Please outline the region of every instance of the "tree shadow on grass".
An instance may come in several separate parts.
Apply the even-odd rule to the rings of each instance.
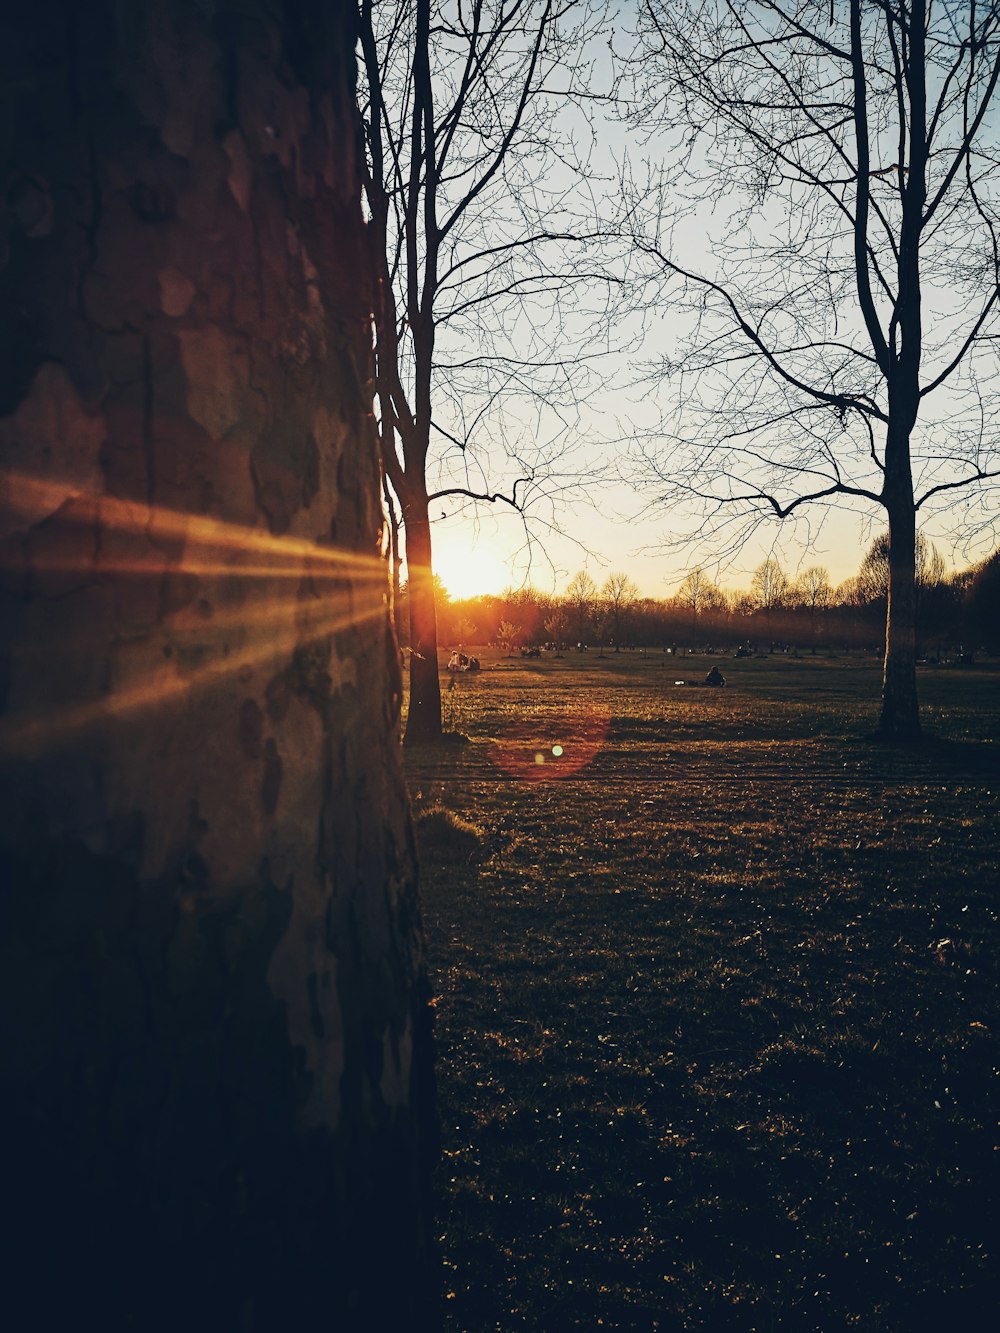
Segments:
[[[864,750],[874,765],[883,769],[886,776],[897,776],[897,768],[911,775],[937,776],[942,775],[1000,779],[1000,746],[988,740],[958,739],[926,731],[913,741],[887,740],[876,733],[866,734],[863,739]]]
[[[988,777],[1000,776],[1000,747],[988,741],[960,740],[938,736],[932,733],[924,737],[914,748],[916,754],[924,757],[942,771]]]

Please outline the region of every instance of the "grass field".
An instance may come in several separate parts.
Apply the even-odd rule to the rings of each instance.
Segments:
[[[778,658],[720,661],[727,689],[695,688],[710,659],[592,653],[527,662],[484,655],[485,670],[445,695],[446,724],[469,739],[406,757],[417,817],[440,804],[476,827],[472,832],[425,824],[422,887],[436,1008],[443,1154],[437,1178],[448,1329],[975,1330],[994,1328],[1000,1301],[997,981],[1000,949],[1000,667],[925,668],[920,681],[928,740],[918,748],[884,748],[874,741],[880,670],[876,661]]]

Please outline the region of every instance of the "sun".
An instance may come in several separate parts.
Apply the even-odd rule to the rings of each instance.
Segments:
[[[500,592],[510,581],[510,571],[502,559],[482,542],[464,542],[458,533],[453,538],[449,533],[448,540],[439,540],[434,553],[433,567],[452,600],[458,601],[486,594]]]

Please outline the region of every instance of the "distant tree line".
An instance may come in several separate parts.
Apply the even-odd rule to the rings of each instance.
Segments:
[[[774,557],[764,560],[754,572],[748,589],[725,589],[702,567],[691,569],[672,596],[664,598],[641,597],[635,584],[624,574],[612,573],[600,587],[584,570],[574,576],[561,594],[547,594],[530,586],[463,600],[451,600],[438,588],[442,641],[450,645],[491,643],[510,653],[547,643],[557,652],[572,652],[584,646],[604,652],[640,647],[733,648],[744,644],[758,651],[777,651],[789,647],[810,652],[848,649],[878,651],[884,631],[889,572],[887,535],[882,533],[872,542],[855,576],[834,587],[824,566],[810,566],[793,577]],[[975,566],[949,574],[933,544],[920,537],[917,544],[917,647],[922,657],[939,657],[979,651],[1000,652],[1000,550]]]

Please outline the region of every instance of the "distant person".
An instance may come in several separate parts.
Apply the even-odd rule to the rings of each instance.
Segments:
[[[717,666],[713,666],[704,679],[704,685],[714,687],[723,687],[727,684],[726,679]]]

